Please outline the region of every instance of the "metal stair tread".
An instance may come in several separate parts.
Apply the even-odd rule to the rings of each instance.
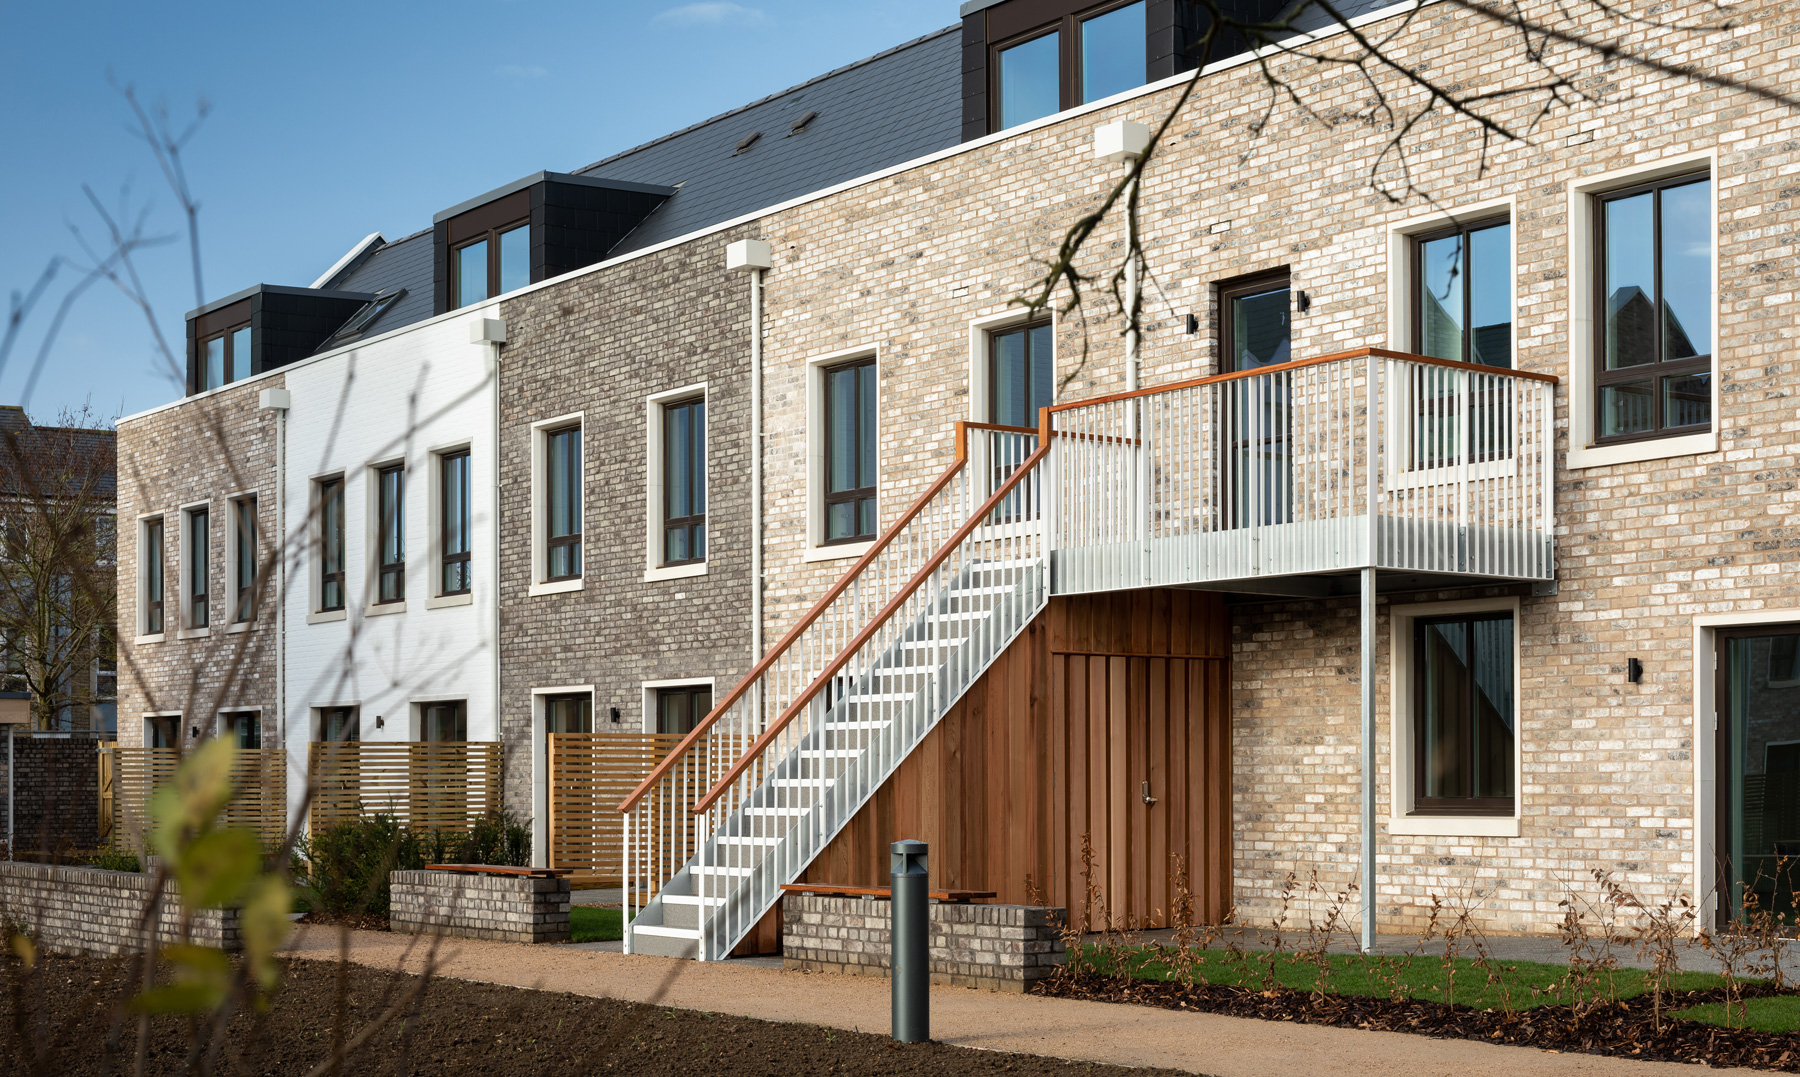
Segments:
[[[697,928],[679,928],[660,925],[639,924],[633,923],[630,928],[634,932],[645,935],[698,941],[701,937],[701,930]]]

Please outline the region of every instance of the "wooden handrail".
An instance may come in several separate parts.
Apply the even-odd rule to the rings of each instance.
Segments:
[[[759,661],[683,740],[660,762],[619,806],[619,811],[628,812],[690,749],[731,706],[735,704],[804,631],[813,624],[853,581],[966,465],[968,457],[967,433],[969,429],[1038,434],[1040,430],[958,420],[955,424],[955,460],[835,583],[818,601]]]
[[[1164,385],[1051,405],[1046,409],[1054,413],[1129,399],[1145,397],[1182,389],[1242,379],[1357,358],[1380,357],[1501,376],[1507,376],[1558,384],[1560,380],[1556,375],[1465,362],[1375,348],[1362,348],[1248,370],[1208,376]]]
[[[745,751],[728,771],[691,810],[694,815],[704,812],[802,710],[889,618],[929,577],[972,532],[1004,501],[1006,497],[1048,453],[1052,443],[1045,439],[939,549],[880,611],[864,626],[815,679]]]

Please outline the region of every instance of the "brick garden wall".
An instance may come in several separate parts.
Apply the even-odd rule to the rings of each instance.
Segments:
[[[14,809],[13,832],[17,848],[22,851],[52,852],[69,849],[91,849],[99,843],[99,746],[103,739],[85,735],[49,735],[20,732],[15,735],[12,746],[16,769],[11,786]],[[4,738],[0,738],[0,775],[5,771]]]
[[[1021,993],[1063,964],[1064,945],[1058,929],[1066,913],[1064,909],[1030,906],[932,903],[930,907],[930,977],[933,983]],[[791,892],[782,897],[782,942],[785,967],[857,975],[887,976],[891,967],[890,901]]]
[[[529,943],[569,941],[570,934],[570,889],[568,877],[494,876],[438,871],[391,871],[390,927],[393,931]]]
[[[22,928],[44,946],[57,951],[104,956],[142,951],[145,940],[138,924],[154,888],[154,875],[77,867],[62,867],[21,862],[0,861],[0,917]],[[241,947],[237,914],[230,910],[201,910],[195,914],[189,938],[197,944],[235,950]],[[166,944],[179,941],[180,893],[172,881],[166,884],[159,913],[158,940]]]

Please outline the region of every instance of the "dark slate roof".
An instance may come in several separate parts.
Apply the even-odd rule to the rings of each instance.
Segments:
[[[432,317],[434,276],[433,238],[431,229],[426,229],[378,247],[348,271],[325,283],[326,287],[338,290],[375,293],[405,288],[406,294],[374,320],[364,331],[363,336],[380,333]]]
[[[646,247],[957,144],[961,139],[961,26],[956,24],[581,169],[575,173],[680,187],[676,193],[612,250],[613,256]],[[809,111],[817,114],[802,132],[789,135],[791,124]],[[762,137],[742,152],[733,152],[740,140],[759,130]]]
[[[92,491],[88,496],[109,502],[116,497],[115,434],[113,430],[34,425],[20,405],[0,405],[0,497],[33,497],[50,495],[79,496],[84,488]]]

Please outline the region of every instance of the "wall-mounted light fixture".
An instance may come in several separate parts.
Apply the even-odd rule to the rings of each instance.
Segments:
[[[190,739],[199,739],[200,732],[197,726],[190,726]]]
[[[377,714],[375,722],[377,730],[385,727],[383,716]]]
[[[1186,315],[1185,322],[1185,332],[1189,335],[1194,335],[1198,333],[1199,327],[1197,316],[1191,312]]]
[[[611,722],[616,723],[620,721],[621,717],[619,709],[616,707],[611,707],[609,715]]]
[[[1300,313],[1306,313],[1310,308],[1312,301],[1309,295],[1306,291],[1302,290],[1297,293],[1296,304]]]
[[[1627,659],[1626,675],[1629,682],[1635,684],[1640,683],[1643,671],[1642,664],[1638,658],[1632,657]]]

